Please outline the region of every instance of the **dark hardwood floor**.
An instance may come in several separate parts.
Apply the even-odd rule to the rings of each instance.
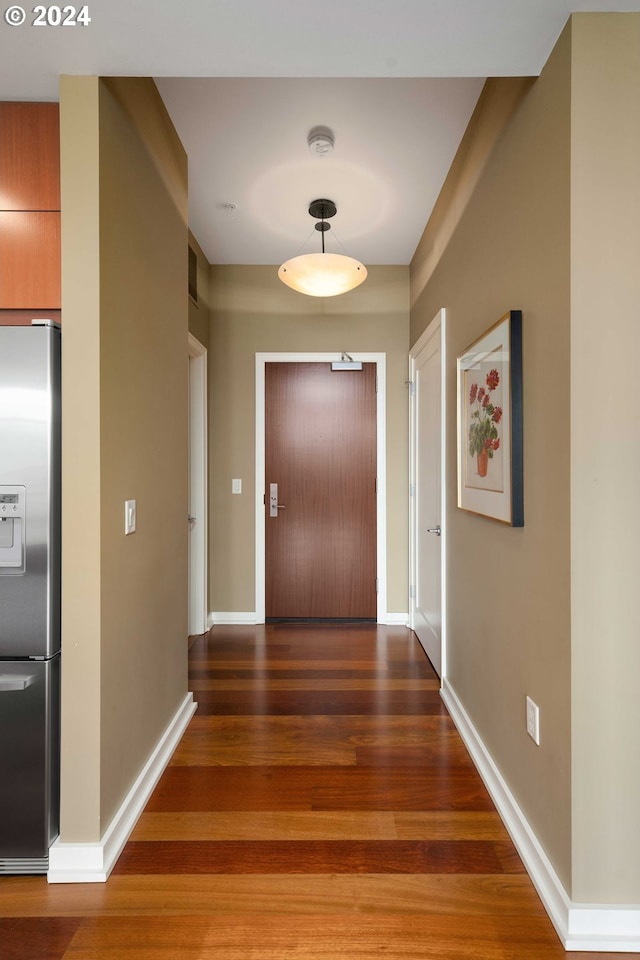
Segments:
[[[551,960],[567,956],[593,960],[614,954],[565,954],[538,897],[439,696],[437,679],[414,635],[406,629],[366,625],[276,624],[263,627],[218,627],[192,644],[190,654],[191,687],[200,706],[107,884],[47,885],[45,878],[0,879],[0,957],[4,960],[358,960],[475,960]]]

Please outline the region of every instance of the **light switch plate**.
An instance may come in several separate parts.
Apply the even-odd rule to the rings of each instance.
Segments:
[[[233,478],[232,481],[232,494],[242,494],[242,479]]]
[[[540,745],[539,707],[528,695],[526,698],[526,714],[527,732],[537,745]]]
[[[125,535],[128,535],[136,531],[136,500],[125,500]]]

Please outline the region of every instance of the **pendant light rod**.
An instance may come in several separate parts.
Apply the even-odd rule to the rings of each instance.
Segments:
[[[308,212],[312,217],[321,221],[315,224],[315,229],[321,232],[322,236],[322,253],[325,254],[325,242],[324,233],[332,227],[326,220],[333,217],[337,212],[337,207],[333,201],[325,199],[319,199],[314,201],[310,204]]]

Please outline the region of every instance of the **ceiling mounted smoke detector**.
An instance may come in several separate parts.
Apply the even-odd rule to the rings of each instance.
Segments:
[[[309,132],[307,140],[309,150],[313,155],[321,157],[326,156],[333,152],[335,140],[333,132],[329,128],[323,127],[315,127]]]

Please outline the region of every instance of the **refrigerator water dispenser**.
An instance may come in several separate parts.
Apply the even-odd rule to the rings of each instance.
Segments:
[[[9,573],[14,574],[24,573],[25,565],[24,532],[25,526],[25,486],[0,485],[0,575]]]

